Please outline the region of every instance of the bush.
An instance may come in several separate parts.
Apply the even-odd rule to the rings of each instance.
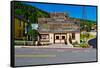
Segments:
[[[84,41],[80,40],[80,44],[81,43]]]
[[[67,45],[68,44],[66,39],[65,41],[64,39],[65,44]]]
[[[16,42],[13,44],[18,45],[25,45],[25,43],[23,42]]]
[[[89,47],[86,43],[82,43],[81,45],[80,43],[80,47],[84,48],[88,48]]]
[[[76,41],[71,44],[75,47],[79,47],[79,43]]]
[[[15,40],[14,45],[19,46],[24,46],[29,45],[33,45],[32,42],[26,41],[16,41]]]

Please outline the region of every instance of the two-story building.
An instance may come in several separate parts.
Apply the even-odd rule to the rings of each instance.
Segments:
[[[14,17],[14,39],[17,40],[22,40],[25,36],[25,25],[27,25],[26,21],[19,17]]]

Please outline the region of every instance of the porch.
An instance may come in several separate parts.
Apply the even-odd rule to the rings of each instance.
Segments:
[[[72,42],[76,42],[76,40],[79,44],[80,42],[80,33],[42,33],[40,34],[41,36],[40,40],[39,38],[40,44],[44,45],[47,44],[45,45],[50,44],[48,45],[53,44],[65,44],[66,46],[66,44],[70,45],[71,43]],[[70,41],[69,39],[71,38],[71,42]]]

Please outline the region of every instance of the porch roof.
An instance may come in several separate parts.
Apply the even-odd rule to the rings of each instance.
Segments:
[[[51,31],[47,30],[49,31],[42,31],[38,30],[40,34],[41,33],[80,33],[80,30],[68,31],[63,31],[65,30],[59,31],[60,30],[56,31],[58,30]]]

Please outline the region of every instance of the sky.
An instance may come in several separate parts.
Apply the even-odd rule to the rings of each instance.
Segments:
[[[96,14],[97,16],[96,11],[97,13],[96,9],[97,10],[95,6],[87,6],[77,5],[79,6],[75,5],[71,5],[65,4],[67,5],[59,4],[51,4],[37,3],[32,2],[34,3],[31,2],[29,3],[30,2],[26,3],[28,2],[24,3],[38,8],[43,10],[44,11],[51,13],[54,12],[62,12],[69,13],[67,14],[71,17],[85,19],[95,21],[96,21],[96,16],[97,18]],[[84,6],[85,12],[84,13],[86,14],[83,14],[83,8]]]

